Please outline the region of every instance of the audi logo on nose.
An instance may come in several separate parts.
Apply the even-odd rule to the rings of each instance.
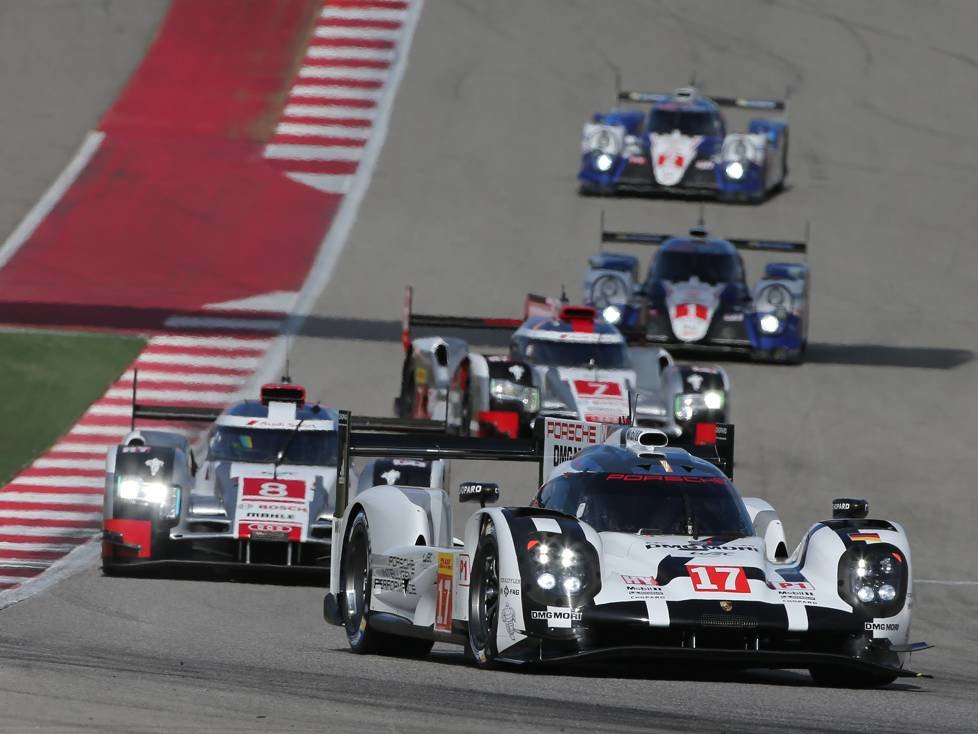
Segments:
[[[248,530],[252,532],[288,532],[292,529],[286,525],[267,523],[253,523],[248,525]]]

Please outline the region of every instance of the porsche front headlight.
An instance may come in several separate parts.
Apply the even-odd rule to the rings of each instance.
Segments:
[[[860,543],[853,544],[840,559],[839,570],[839,586],[840,596],[853,606],[862,605],[876,617],[891,616],[899,611],[905,597],[908,574],[906,558],[896,547],[885,543]]]

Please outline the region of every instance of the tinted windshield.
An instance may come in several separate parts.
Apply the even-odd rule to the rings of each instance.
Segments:
[[[722,283],[739,282],[743,280],[743,271],[738,257],[732,254],[711,254],[677,251],[660,251],[651,266],[650,278],[675,282],[688,281],[695,275],[700,281],[713,285]]]
[[[301,431],[258,429],[239,427],[219,426],[211,438],[208,453],[208,460],[265,463],[273,463],[279,451],[288,444],[288,448],[283,460],[283,464],[326,466],[335,466],[337,461],[337,437],[334,431],[312,430]]]
[[[752,526],[744,505],[730,483],[724,477],[708,476],[596,473],[563,474],[542,487],[538,500],[541,506],[580,518],[599,531],[704,537],[718,535],[738,537],[753,535]]]
[[[514,356],[524,359],[531,364],[560,367],[580,367],[604,369],[630,369],[630,362],[626,345],[622,343],[575,343],[529,338],[521,335],[513,338],[512,349]]]
[[[677,129],[681,134],[690,136],[699,135],[706,135],[717,136],[722,135],[722,128],[718,114],[705,111],[672,110],[654,109],[651,114],[650,125],[650,132],[668,134]]]

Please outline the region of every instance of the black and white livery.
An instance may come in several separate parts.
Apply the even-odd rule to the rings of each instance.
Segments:
[[[458,499],[483,505],[466,523],[462,545],[453,543],[452,508],[446,491],[384,485],[366,490],[351,501],[335,527],[342,544],[331,565],[331,590],[325,601],[326,620],[345,627],[352,650],[423,656],[435,641],[461,644],[478,666],[559,662],[590,659],[700,663],[748,668],[808,668],[817,681],[852,686],[886,685],[901,676],[917,675],[905,667],[911,652],[928,646],[909,643],[913,592],[910,545],[900,524],[868,517],[864,500],[835,500],[832,518],[813,524],[792,554],[787,552],[782,525],[774,508],[762,499],[742,498],[731,482],[733,426],[719,425],[709,457],[666,446],[661,431],[547,418],[543,449],[523,442],[480,442],[459,437],[398,444],[403,455],[541,461],[547,476],[530,507],[489,508],[500,492],[495,483],[461,485]],[[348,453],[390,451],[397,437],[365,443],[353,435]]]

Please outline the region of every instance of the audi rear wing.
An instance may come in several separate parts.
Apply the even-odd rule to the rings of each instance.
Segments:
[[[133,379],[131,429],[135,428],[136,419],[166,421],[212,423],[218,419],[224,410],[217,408],[175,405],[145,404],[137,403],[138,370],[134,370]],[[443,434],[448,430],[445,422],[431,420],[357,415],[353,419],[352,426],[353,430],[372,431],[385,431],[393,433],[410,433]]]
[[[531,316],[555,314],[559,304],[557,300],[534,294],[528,294],[525,301],[523,318],[489,317],[477,317],[413,313],[413,287],[406,286],[402,322],[402,345],[407,353],[411,348],[411,330],[413,326],[455,329],[475,329],[509,331],[515,331]]]
[[[510,439],[478,438],[425,430],[420,432],[394,432],[378,422],[366,422],[347,411],[339,411],[339,460],[334,513],[337,517],[345,512],[349,498],[350,460],[355,457],[372,458],[405,458],[431,461],[441,459],[520,462],[531,462],[538,464],[538,476],[543,477],[543,448],[539,439]]]

